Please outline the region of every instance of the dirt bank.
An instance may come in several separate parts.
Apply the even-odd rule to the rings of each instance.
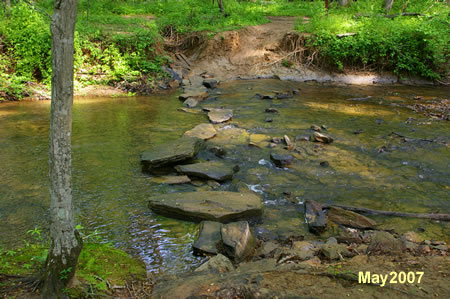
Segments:
[[[252,26],[233,31],[229,31],[217,34],[213,39],[204,39],[192,44],[192,38],[187,39],[191,45],[184,45],[184,53],[192,63],[191,74],[197,75],[205,72],[222,81],[227,81],[235,79],[276,78],[283,80],[329,82],[348,84],[358,84],[365,85],[377,83],[386,84],[398,83],[417,84],[430,84],[430,82],[420,79],[400,79],[395,75],[388,73],[383,74],[372,72],[332,73],[312,67],[311,60],[315,58],[313,53],[306,53],[307,49],[303,47],[304,40],[307,34],[299,34],[293,30],[297,17],[269,17],[270,22],[262,25]],[[304,22],[309,21],[305,17]]]

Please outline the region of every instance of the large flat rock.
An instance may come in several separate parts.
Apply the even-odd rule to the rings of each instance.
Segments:
[[[189,176],[193,176],[220,181],[223,181],[231,179],[234,173],[232,165],[228,165],[221,162],[213,161],[207,161],[209,162],[204,162],[192,164],[176,166],[176,170],[181,173],[185,174]]]
[[[217,134],[217,132],[213,125],[204,123],[205,124],[200,124],[196,126],[192,129],[184,133],[184,136],[194,137],[199,138],[205,140],[212,138]]]
[[[223,223],[261,217],[263,206],[261,200],[257,195],[250,193],[243,193],[220,191],[203,191],[201,192],[191,192],[164,194],[153,196],[149,198],[149,207],[156,213],[169,217],[199,222],[198,221],[208,220],[221,222]]]
[[[204,143],[202,139],[190,137],[183,137],[176,140],[163,144],[155,146],[151,150],[143,152],[141,155],[141,162],[146,170],[151,170],[162,167],[179,162],[194,158],[202,147],[203,147]]]

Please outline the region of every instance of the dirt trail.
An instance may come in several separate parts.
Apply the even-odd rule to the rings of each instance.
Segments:
[[[238,30],[225,32],[218,34],[211,40],[206,41],[200,48],[192,50],[189,54],[190,58],[195,64],[192,70],[192,74],[199,74],[206,71],[220,80],[227,80],[240,77],[265,76],[273,75],[273,65],[267,65],[281,58],[280,43],[285,35],[293,30],[295,23],[296,17],[269,17],[271,22],[266,24],[248,27]]]

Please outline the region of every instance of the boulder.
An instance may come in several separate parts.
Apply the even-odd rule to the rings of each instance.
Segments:
[[[203,85],[208,88],[212,89],[217,87],[217,82],[218,84],[217,80],[213,79],[207,79],[203,80]]]
[[[380,231],[375,233],[372,237],[370,242],[368,246],[367,252],[371,254],[398,254],[402,252],[404,248],[401,240],[397,239],[389,233],[384,231]]]
[[[204,123],[205,124],[200,124],[196,126],[192,129],[184,133],[184,136],[193,137],[199,138],[205,140],[212,138],[217,134],[217,132],[213,125]]]
[[[354,254],[348,250],[346,246],[342,244],[325,244],[320,250],[319,255],[324,258],[330,260],[338,260],[345,257],[352,257],[356,254]]]
[[[209,162],[194,163],[196,164],[180,165],[175,167],[178,172],[185,174],[189,176],[193,176],[220,181],[230,180],[234,174],[233,167],[218,161],[207,161]]]
[[[291,164],[292,164],[294,158],[292,155],[284,154],[285,155],[281,154],[271,153],[270,158],[274,163],[277,167],[285,167]]]
[[[218,254],[219,250],[218,249],[220,246],[222,241],[221,232],[222,225],[220,222],[208,221],[202,221],[200,224],[198,237],[195,242],[193,246],[193,250],[195,255],[213,255]]]
[[[218,254],[210,259],[199,267],[193,272],[200,272],[204,271],[220,273],[229,272],[235,269],[231,261],[225,256],[221,254]]]
[[[335,223],[355,228],[361,229],[365,229],[374,228],[377,224],[375,221],[359,214],[351,211],[346,210],[336,207],[331,207],[328,211],[328,220],[332,221]]]
[[[152,148],[151,150],[143,152],[141,155],[141,163],[143,164],[144,170],[150,171],[154,169],[162,167],[179,162],[194,158],[203,146],[204,145],[204,141],[200,139],[191,137],[183,137],[176,140],[163,144],[158,145]]]
[[[319,126],[315,125],[311,125],[311,129],[314,131],[319,132],[321,132],[321,128]]]
[[[191,97],[187,99],[183,102],[183,105],[189,108],[193,108],[197,106],[198,105],[198,101],[194,98]]]
[[[322,232],[326,230],[327,224],[327,220],[326,215],[322,208],[321,204],[315,201],[311,200],[307,200],[304,205],[305,209],[305,218],[308,225],[310,231],[317,234]]]
[[[149,198],[149,206],[154,212],[165,216],[184,220],[197,221],[207,220],[216,221],[224,223],[245,219],[259,218],[262,214],[263,205],[260,198],[256,195],[252,193],[243,193],[220,191],[203,191],[199,192],[189,192],[164,194],[153,196]]]
[[[225,122],[229,120],[233,117],[233,111],[230,109],[210,109],[210,110],[208,113],[208,117],[212,123],[216,124],[219,123]]]
[[[239,221],[223,225],[221,230],[223,246],[222,249],[224,254],[226,255],[236,262],[240,262],[250,258],[253,254],[256,246],[256,240],[253,234],[247,221]]]
[[[265,111],[267,113],[279,113],[278,109],[274,108],[266,108]]]
[[[333,138],[324,134],[322,134],[318,132],[314,132],[314,134],[310,137],[311,141],[324,143],[326,144],[331,143],[333,142]]]

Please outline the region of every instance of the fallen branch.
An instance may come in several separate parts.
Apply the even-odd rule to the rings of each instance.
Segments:
[[[428,213],[414,213],[396,212],[392,211],[374,210],[366,208],[349,206],[336,204],[328,205],[321,205],[325,209],[332,207],[336,207],[351,211],[376,215],[392,216],[399,217],[406,217],[426,219],[445,221],[450,221],[450,214],[439,213],[433,214],[435,213],[426,214]]]

